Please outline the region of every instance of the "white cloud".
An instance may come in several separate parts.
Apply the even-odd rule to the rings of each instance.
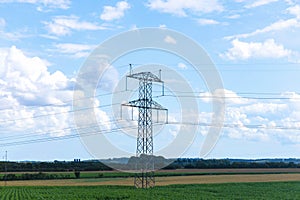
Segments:
[[[68,9],[70,7],[71,1],[69,0],[0,0],[0,3],[13,3],[15,2],[20,3],[37,4],[39,6],[38,9],[39,10],[41,10],[41,6],[46,7],[53,8]]]
[[[219,101],[223,102],[227,104],[232,104],[236,105],[247,104],[251,102],[251,101],[238,95],[234,92],[230,90],[222,89],[217,89],[212,93],[210,92],[200,93],[199,97],[200,96],[202,101],[207,103],[213,101]]]
[[[130,29],[131,30],[137,30],[138,28],[136,24],[135,24],[131,26]]]
[[[69,87],[70,82],[62,72],[57,71],[52,74],[48,72],[48,62],[43,60],[38,57],[28,57],[19,49],[14,46],[10,48],[1,50],[0,59],[1,66],[0,77],[5,84],[4,90],[13,91],[13,95],[23,102],[26,104],[27,100],[26,98],[30,97],[31,100],[35,99],[37,104],[43,104],[56,103],[59,99],[55,100],[56,102],[48,101],[47,96],[49,95],[45,95],[44,90],[63,90]]]
[[[107,114],[107,113],[99,109],[95,109],[95,113],[97,120],[99,123],[101,129],[106,131],[111,129],[113,125],[113,123],[110,123],[111,120]],[[100,101],[97,99],[95,99],[94,103],[94,107],[96,108],[100,106]],[[88,122],[87,124],[89,124]]]
[[[55,45],[56,49],[55,50],[61,53],[63,53],[71,56],[76,58],[87,57],[91,51],[92,50],[97,46],[95,45],[78,44],[70,43],[60,43],[62,44],[57,44]]]
[[[235,139],[251,140],[256,141],[262,141],[271,140],[284,143],[294,144],[300,142],[300,108],[299,104],[300,100],[300,95],[294,92],[285,92],[278,96],[289,98],[288,99],[264,100],[252,100],[238,96],[235,92],[224,89],[225,94],[224,95],[227,103],[225,115],[225,121],[224,136]],[[230,97],[239,97],[234,100]],[[211,95],[208,92],[207,95]]]
[[[234,35],[225,37],[225,39],[231,40],[237,38],[247,38],[255,36],[261,34],[269,33],[272,32],[285,30],[293,28],[299,28],[300,26],[300,5],[295,5],[286,9],[286,12],[290,14],[295,16],[295,18],[286,19],[286,20],[281,19],[263,28],[255,30],[255,31],[248,33]]]
[[[178,68],[183,69],[187,69],[188,67],[183,63],[178,63]]]
[[[48,62],[38,57],[29,57],[25,55],[23,51],[13,46],[8,49],[0,49],[0,63],[1,67],[0,74],[0,103],[6,103],[1,105],[1,110],[0,121],[3,121],[1,128],[7,131],[39,131],[44,133],[50,131],[56,131],[55,135],[61,135],[68,134],[70,131],[64,131],[63,129],[70,126],[71,118],[67,112],[71,110],[72,88],[72,80],[67,78],[62,72],[58,71],[51,73],[48,70]],[[34,117],[38,115],[42,115],[49,116],[42,119]],[[58,115],[50,115],[54,113],[62,113]]]
[[[168,37],[167,35],[164,39],[164,42],[171,44],[176,44],[177,42],[174,38],[168,35]]]
[[[18,39],[27,37],[26,33],[17,31],[15,32],[9,32],[5,31],[6,24],[6,20],[4,18],[0,18],[0,38],[4,38],[6,40],[18,40]]]
[[[198,24],[203,25],[214,25],[219,24],[219,22],[215,20],[211,19],[206,19],[202,18],[197,20]]]
[[[208,13],[216,11],[223,11],[223,8],[221,4],[216,0],[201,0],[203,1],[195,0],[149,0],[147,6],[151,9],[160,11],[160,12],[173,14],[179,16],[185,16],[189,15],[186,13],[190,12],[199,14],[202,13]]]
[[[164,24],[160,24],[159,27],[159,28],[164,29],[168,27]]]
[[[2,38],[6,40],[10,40],[12,41],[19,40],[19,39],[28,37],[29,36],[24,33],[20,32],[7,32],[3,30],[0,29],[0,38]]]
[[[288,108],[288,106],[287,104],[279,103],[265,103],[257,102],[250,105],[244,106],[239,109],[241,112],[249,114],[255,114],[259,113],[260,115],[265,114],[271,115],[272,114],[277,114],[284,111]]]
[[[59,35],[57,36],[62,36],[71,34],[71,31],[74,30],[80,31],[85,30],[102,30],[107,29],[106,27],[93,23],[84,21],[80,21],[79,17],[75,16],[71,15],[73,16],[57,16],[53,18],[51,22],[44,22],[44,23],[46,26],[46,28],[50,34]]]
[[[238,14],[233,14],[235,15],[231,15],[226,18],[230,19],[236,19],[240,18],[240,15]]]
[[[271,24],[271,25],[265,27],[261,29],[258,29],[250,33],[241,34],[230,36],[225,37],[225,39],[229,39],[230,40],[236,38],[246,38],[254,36],[260,34],[267,33],[275,31],[278,31],[291,28],[294,27],[300,27],[300,23],[297,19],[293,18],[292,19],[284,20],[280,20]]]
[[[285,49],[282,45],[278,44],[275,43],[274,39],[268,39],[261,43],[259,42],[243,42],[238,39],[236,39],[231,42],[232,46],[226,53],[220,56],[225,57],[231,60],[244,60],[252,58],[281,58],[285,57],[289,58],[293,53],[291,50]]]
[[[267,33],[277,33],[281,31],[286,35],[286,32],[282,31],[290,31],[291,33],[297,31],[300,26],[299,16],[299,12],[300,6],[295,6],[289,7],[286,12],[297,17],[285,20],[279,20],[261,29],[258,29],[254,31],[249,33],[230,36],[224,38],[226,39],[235,40],[231,41],[233,47],[226,52],[227,53],[220,56],[226,57],[230,59],[247,59],[251,57],[256,58],[287,58],[288,61],[294,63],[300,63],[300,53],[296,51],[284,48],[284,46],[275,43],[274,40],[265,40],[264,42],[258,43],[252,42],[248,43],[242,42],[237,38],[247,38],[261,34],[267,37]],[[254,50],[257,48],[259,51]],[[253,52],[256,51],[257,53]]]
[[[0,29],[4,28],[6,24],[6,23],[5,19],[1,18],[0,19]]]
[[[248,4],[244,7],[249,8],[253,8],[269,4],[275,2],[279,1],[277,0],[256,0],[256,1],[250,4]]]
[[[295,16],[296,16],[297,19],[300,19],[300,5],[294,5],[296,6],[289,7],[287,10],[289,13]]]
[[[100,15],[100,19],[107,21],[110,21],[122,18],[124,16],[124,12],[129,9],[130,9],[130,5],[125,1],[119,1],[121,2],[117,2],[115,7],[111,6],[104,6],[104,8],[102,14]]]
[[[109,66],[102,75],[101,80],[99,80],[98,87],[103,90],[108,91],[114,91],[115,87],[116,87],[119,81],[119,73],[117,69],[111,65],[109,65]]]

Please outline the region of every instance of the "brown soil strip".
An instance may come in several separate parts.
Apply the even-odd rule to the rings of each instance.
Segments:
[[[156,185],[160,185],[183,184],[196,184],[219,183],[246,182],[262,182],[285,181],[300,181],[300,174],[256,174],[252,175],[216,175],[194,176],[187,176],[165,177],[156,177]],[[129,185],[129,186],[133,185],[133,178],[110,178],[112,179],[102,178],[104,179],[98,178],[100,179],[85,179],[53,180],[44,180],[22,181],[7,181],[7,186],[82,186],[105,185]],[[1,186],[4,186],[4,182],[0,182]]]

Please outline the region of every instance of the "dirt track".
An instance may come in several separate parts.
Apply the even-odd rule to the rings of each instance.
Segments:
[[[216,175],[194,176],[186,176],[164,177],[156,177],[156,185],[186,184],[194,184],[217,183],[244,182],[261,182],[284,181],[300,181],[300,174],[256,174],[252,175]],[[23,181],[7,181],[7,186],[77,186],[100,185],[133,185],[133,178],[119,178],[109,179],[103,178],[101,179],[81,179],[75,180],[77,179],[65,180],[45,180]],[[4,187],[4,182],[0,183]]]
[[[167,170],[160,170],[160,172],[177,172],[186,173],[190,172],[197,173],[300,173],[300,168],[238,168],[234,169],[234,168],[232,169],[185,169]]]

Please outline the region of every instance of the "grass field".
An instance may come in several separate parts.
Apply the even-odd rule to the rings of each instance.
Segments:
[[[181,185],[159,186],[148,190],[136,189],[131,186],[68,186],[28,187],[0,187],[0,200],[15,199],[13,200],[40,199],[62,199],[71,200],[75,199],[98,200],[103,199],[107,200],[136,199],[153,199],[157,200],[162,199],[170,199],[174,200],[179,199],[245,199],[300,199],[300,182],[265,182],[261,183],[236,183],[214,184],[186,185]]]

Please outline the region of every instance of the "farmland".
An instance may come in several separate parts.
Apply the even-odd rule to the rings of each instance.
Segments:
[[[214,175],[218,175],[237,174],[235,175],[244,174],[300,174],[300,168],[245,168],[237,169],[187,169],[165,170],[160,170],[155,173],[155,177],[178,176],[187,176]],[[132,173],[123,172],[117,171],[82,171],[80,177],[81,178],[123,178],[132,177],[135,175]],[[55,178],[51,179],[74,179],[75,177],[74,172],[42,172],[44,174],[51,175]],[[17,177],[19,177],[23,174],[36,174],[41,172],[9,172],[6,174],[13,174]],[[3,180],[4,172],[0,173],[0,180]]]
[[[300,181],[300,168],[283,168],[281,169],[192,169],[170,170],[162,170],[155,173],[156,179],[156,185],[185,184],[194,184],[217,183],[240,182],[258,182],[281,181]],[[21,172],[15,172],[14,176],[18,179],[15,180],[9,180],[6,184],[10,186],[78,186],[101,185],[122,185],[131,186],[134,174],[130,173],[114,171],[94,171],[90,172],[81,172],[80,178],[76,179],[73,172],[43,172],[43,174],[50,175],[55,178],[49,180],[41,179],[33,180],[27,179],[23,180],[18,178],[22,176],[25,177],[29,177],[29,174],[39,174],[36,172],[26,172],[26,176]],[[4,172],[0,176],[0,178],[3,180]],[[4,181],[1,181],[0,186],[4,184]]]
[[[147,199],[300,199],[300,182],[273,182],[267,183],[263,182],[261,183],[237,183],[215,184],[203,184],[181,185],[160,186],[147,190],[136,189],[131,186],[64,186],[59,187],[57,186],[40,187],[42,186],[26,187],[0,187],[0,199],[14,199],[18,200],[29,199],[138,199],[148,197]]]
[[[300,181],[300,174],[249,174],[241,175],[230,174],[226,175],[216,175],[194,176],[180,176],[158,177],[156,179],[156,186],[163,186],[175,184],[196,184],[219,183],[227,183],[250,182],[271,182],[294,181]],[[85,179],[68,179],[46,180],[37,180],[7,181],[7,186],[86,186],[109,185],[114,185],[131,186],[133,183],[133,178],[89,178]],[[2,185],[4,185],[4,181],[1,181]]]
[[[76,179],[73,172],[48,172],[46,173],[57,175],[70,176],[70,178],[64,179],[42,180],[28,180],[6,181],[6,187],[4,181],[0,181],[0,200],[3,199],[138,199],[146,196],[150,199],[253,199],[300,199],[300,173],[299,168],[289,169],[281,169],[192,169],[170,170],[164,170],[156,172],[156,187],[148,190],[135,189],[132,185],[133,181],[132,174],[124,172],[110,171],[104,171],[82,172],[80,178]],[[15,175],[23,174],[20,172]]]

